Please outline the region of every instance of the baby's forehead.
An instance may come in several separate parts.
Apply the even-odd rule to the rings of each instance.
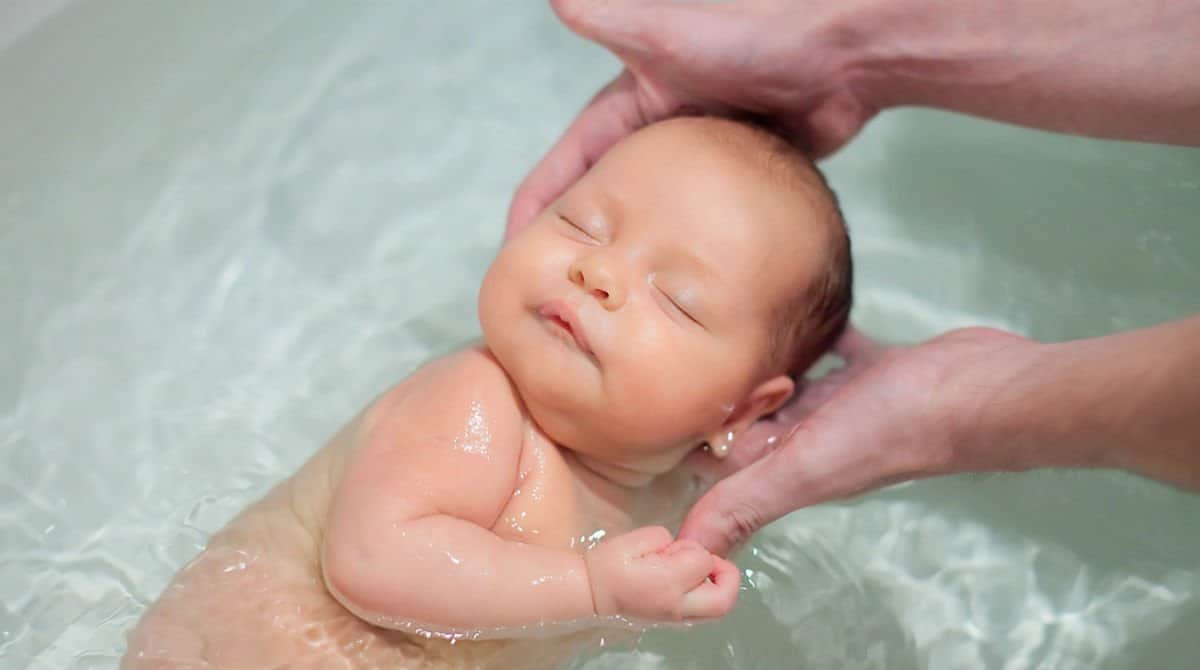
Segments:
[[[623,140],[605,155],[581,184],[576,198],[566,197],[567,209],[583,204],[577,213],[584,214],[594,206],[613,216],[620,226],[633,226],[660,239],[667,252],[683,257],[693,256],[718,269],[730,291],[755,291],[760,297],[773,293],[772,287],[783,286],[792,291],[814,279],[825,260],[836,222],[835,211],[821,178],[805,157],[783,140],[760,129],[724,119],[708,118],[679,118],[649,126]]]
[[[690,204],[707,209],[726,205],[726,214],[753,213],[760,210],[784,208],[800,221],[806,218],[828,220],[833,212],[832,196],[816,168],[803,154],[780,137],[760,128],[725,119],[697,117],[672,119],[649,126],[623,140],[600,161],[594,171],[601,173],[605,188],[667,203],[671,201],[686,210]],[[735,207],[741,212],[729,211]]]
[[[636,151],[659,155],[677,163],[685,163],[688,158],[695,158],[702,154],[721,162],[753,171],[765,178],[770,178],[786,189],[808,189],[819,187],[823,191],[824,183],[814,164],[798,149],[781,136],[761,127],[742,122],[716,117],[681,117],[649,125],[626,138],[616,146],[630,145]]]

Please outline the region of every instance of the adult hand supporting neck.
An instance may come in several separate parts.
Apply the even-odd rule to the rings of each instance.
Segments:
[[[1200,490],[1200,317],[1105,337],[1045,345],[999,331],[975,328],[956,331],[915,347],[882,350],[852,331],[839,347],[848,366],[806,391],[793,406],[782,411],[775,425],[765,424],[734,449],[744,448],[752,459],[772,434],[779,439],[774,450],[718,483],[690,510],[679,538],[697,540],[715,553],[726,553],[763,525],[797,508],[857,494],[890,483],[927,476],[976,471],[1017,471],[1047,467],[1119,468],[1193,490]]]

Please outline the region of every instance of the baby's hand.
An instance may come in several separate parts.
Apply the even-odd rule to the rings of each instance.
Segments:
[[[618,615],[638,619],[679,622],[717,618],[729,612],[736,601],[740,581],[736,565],[710,553],[696,542],[688,540],[675,541],[669,531],[661,527],[644,527],[602,542],[585,556],[597,615]]]

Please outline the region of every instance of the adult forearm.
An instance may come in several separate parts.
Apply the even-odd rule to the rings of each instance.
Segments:
[[[1017,0],[1009,2],[946,2],[942,0],[863,0],[846,4],[839,24],[857,54],[850,57],[857,74],[852,79],[862,98],[879,108],[913,105],[935,107],[1050,130],[1112,138],[1200,145],[1200,18],[1200,0]]]
[[[978,413],[977,429],[964,442],[971,458],[995,461],[995,465],[1017,469],[1052,466],[1120,468],[1189,489],[1200,490],[1200,316],[1163,325],[1094,339],[1038,346],[1019,368],[998,378]]]

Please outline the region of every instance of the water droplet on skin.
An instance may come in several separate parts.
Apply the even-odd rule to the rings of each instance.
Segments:
[[[454,438],[452,442],[452,448],[468,453],[479,455],[490,458],[491,437],[481,403],[477,400],[473,400],[470,409],[466,425],[462,433]]]

